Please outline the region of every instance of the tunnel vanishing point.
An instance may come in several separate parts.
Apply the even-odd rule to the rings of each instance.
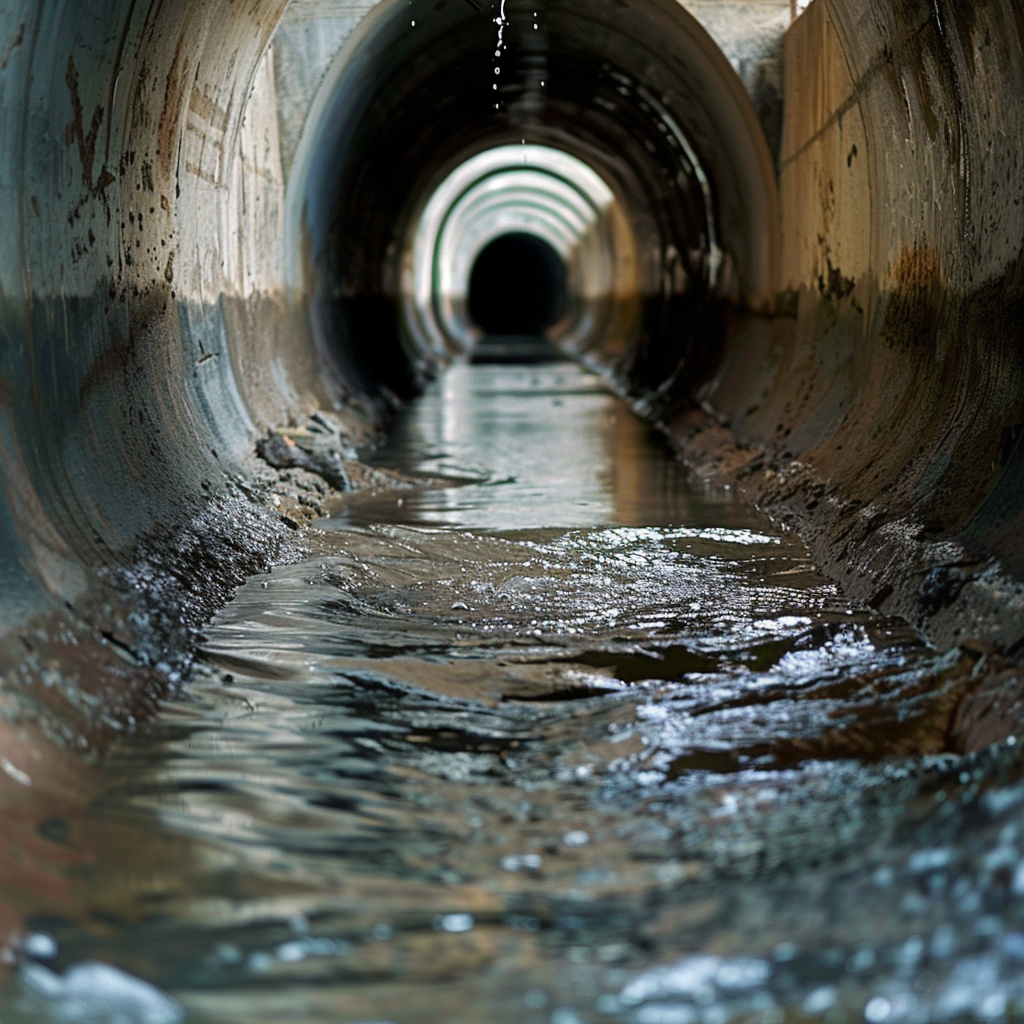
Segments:
[[[1016,0],[815,0],[797,17],[788,0],[485,0],[8,0],[0,6],[0,758],[0,788],[47,782],[48,749],[101,750],[187,678],[199,629],[249,575],[300,555],[324,499],[363,480],[356,454],[398,404],[475,344],[487,314],[471,308],[478,255],[516,235],[559,256],[566,277],[558,300],[527,318],[665,431],[699,478],[732,488],[796,530],[851,602],[902,617],[939,649],[962,648],[965,682],[947,716],[949,749],[979,749],[1024,727],[1020,658],[1024,649],[1024,7]]]

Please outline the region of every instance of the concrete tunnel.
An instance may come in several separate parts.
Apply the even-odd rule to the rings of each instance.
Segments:
[[[345,487],[357,447],[384,424],[392,410],[475,344],[470,288],[474,258],[514,231],[540,239],[565,262],[564,297],[550,335],[667,433],[699,477],[731,488],[795,529],[852,602],[902,617],[938,648],[969,651],[976,682],[949,716],[948,745],[978,750],[1024,725],[1019,659],[1024,646],[1024,12],[1017,0],[816,0],[798,15],[787,0],[544,0],[540,29],[529,27],[538,0],[379,0],[113,0],[84,4],[15,0],[0,7],[0,168],[5,229],[0,247],[0,753],[12,788],[21,770],[45,778],[50,745],[98,752],[188,678],[197,632],[248,575],[295,556],[328,488]],[[312,454],[282,436],[312,422],[321,441]]]

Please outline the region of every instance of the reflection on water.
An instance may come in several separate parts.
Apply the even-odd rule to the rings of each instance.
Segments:
[[[685,485],[685,469],[667,454],[667,445],[603,388],[599,380],[570,363],[535,366],[455,366],[398,421],[386,447],[371,454],[373,465],[431,478],[434,485],[408,495],[348,499],[339,505],[329,525],[337,528],[385,523],[456,527],[477,532],[515,529],[580,528],[615,525],[646,526],[693,523],[715,526],[749,526],[750,513],[732,501],[705,497]]]
[[[727,498],[693,491],[656,440],[582,371],[563,365],[536,369],[459,367],[405,415],[379,463],[425,476],[423,490],[346,501],[314,558],[249,581],[206,633],[205,668],[153,729],[116,751],[86,812],[63,813],[49,840],[76,853],[58,873],[64,892],[36,918],[22,957],[20,988],[0,1002],[0,1020],[207,1021],[432,1024],[726,1024],[730,1022],[996,1020],[1024,1012],[1024,839],[1015,745],[964,758],[946,752],[945,721],[964,669],[960,652],[938,657],[896,623],[847,609],[793,540]]]

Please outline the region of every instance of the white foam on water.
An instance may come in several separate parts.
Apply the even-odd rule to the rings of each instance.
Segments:
[[[178,1024],[185,1019],[185,1010],[178,1002],[151,984],[105,963],[87,961],[71,967],[63,976],[38,963],[25,963],[21,969],[21,979],[30,993],[44,1001],[46,1014],[53,1020],[94,1024]]]

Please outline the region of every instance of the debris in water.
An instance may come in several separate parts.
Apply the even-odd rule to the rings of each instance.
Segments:
[[[330,448],[325,449],[320,445],[318,436],[296,440],[293,434],[273,433],[257,442],[257,454],[271,467],[278,469],[300,468],[318,475],[334,489],[344,492],[352,488],[346,468],[339,452]]]

